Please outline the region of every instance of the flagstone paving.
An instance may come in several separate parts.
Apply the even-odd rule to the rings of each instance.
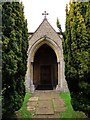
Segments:
[[[27,108],[33,115],[33,119],[36,118],[58,118],[59,120],[59,116],[60,112],[62,112],[66,110],[66,108],[64,102],[60,97],[58,92],[52,90],[48,90],[44,91],[38,90],[40,91],[35,91],[30,98],[27,104]]]

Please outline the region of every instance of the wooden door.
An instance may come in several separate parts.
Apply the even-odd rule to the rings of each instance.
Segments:
[[[40,80],[41,84],[50,85],[51,83],[51,66],[49,65],[44,65],[40,67]]]

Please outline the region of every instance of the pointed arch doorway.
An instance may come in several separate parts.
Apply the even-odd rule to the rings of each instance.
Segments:
[[[58,70],[57,65],[58,67],[57,63],[57,59],[56,55],[54,51],[49,45],[45,44],[43,44],[36,52],[34,58],[34,64],[33,68],[34,66],[33,77],[34,77],[33,82],[35,86],[36,89],[43,90],[48,90],[56,88],[56,86],[58,83],[58,72],[57,68]]]

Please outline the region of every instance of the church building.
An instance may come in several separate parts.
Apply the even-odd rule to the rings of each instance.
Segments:
[[[49,90],[64,91],[68,91],[67,83],[65,79],[64,66],[64,60],[63,53],[62,40],[59,35],[53,28],[48,21],[45,14],[44,20],[43,21],[37,29],[33,34],[29,36],[29,41],[28,56],[27,65],[26,82],[25,80],[26,89],[28,92],[32,92],[32,93],[36,90],[40,89],[41,90]]]

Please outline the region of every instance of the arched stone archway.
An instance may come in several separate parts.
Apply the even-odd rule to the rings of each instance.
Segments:
[[[60,88],[61,90],[63,86],[62,83],[63,85],[64,72],[63,65],[64,67],[64,62],[62,58],[63,56],[62,57],[62,52],[59,46],[54,41],[50,41],[50,39],[46,39],[42,38],[44,39],[40,39],[40,41],[37,41],[37,42],[33,44],[34,45],[30,47],[28,51],[29,51],[28,54],[28,63],[27,67],[28,65],[27,74],[27,78],[28,82],[26,82],[27,85],[25,86],[28,86],[29,91],[33,92],[35,90],[36,84],[35,82],[34,84],[34,78],[35,80],[34,75],[34,64],[35,60],[34,62],[35,58],[34,60],[35,56],[36,53],[40,47],[46,44],[48,46],[52,49],[56,57],[57,69],[56,67],[57,71],[57,81],[56,79],[57,82],[53,85],[55,86],[56,84],[56,89],[60,90]]]
[[[62,51],[60,47],[56,42],[51,40],[52,39],[46,38],[42,38],[38,40],[29,48],[28,53],[28,55],[30,59],[31,62],[35,61],[34,60],[34,56],[36,52],[39,48],[41,46],[44,44],[46,44],[51,47],[54,51],[57,57],[57,62],[60,62],[60,59],[62,59],[63,55]]]
[[[39,71],[40,71],[41,68],[41,71],[45,71],[45,68],[47,71],[47,68],[53,70],[51,70],[46,74],[50,74],[51,78],[52,78],[51,80],[53,83],[56,82],[55,84],[56,90],[62,91],[66,91],[68,90],[67,85],[65,78],[64,71],[64,61],[63,56],[62,41],[60,37],[58,35],[53,29],[46,19],[45,19],[36,31],[29,40],[28,56],[27,63],[27,67],[26,80],[25,82],[26,86],[26,90],[29,91],[34,92],[35,89],[38,84],[37,85],[37,81],[41,84],[40,81],[41,77],[40,79],[36,74],[37,74],[35,70],[35,63],[37,60],[37,58],[40,57],[40,53],[40,52],[37,51],[41,49],[39,48],[42,48],[42,52],[44,49],[41,47],[44,46],[44,45],[48,46],[49,54],[51,49],[54,52],[50,52],[54,55],[52,56],[56,56],[56,59],[52,58],[55,63],[56,65],[57,63],[57,67],[55,68],[57,72],[55,73],[54,71],[54,76],[52,76],[52,72],[55,70],[52,68],[52,64],[48,64],[50,63],[48,61],[44,64],[43,62],[43,65],[42,65],[38,63],[39,67]],[[42,76],[40,74],[44,74],[39,72],[39,76],[40,77]],[[52,79],[56,79],[58,80],[53,81]],[[57,77],[55,78],[55,74],[57,74]],[[51,81],[47,81],[48,84]],[[47,64],[47,67],[44,65]],[[36,54],[38,54],[39,52],[39,55]],[[51,84],[53,85],[52,82]],[[37,55],[38,57],[36,57]],[[51,65],[51,67],[49,66]],[[37,78],[38,80],[36,80]],[[49,57],[50,59],[50,56]],[[47,60],[47,57],[46,58]]]

